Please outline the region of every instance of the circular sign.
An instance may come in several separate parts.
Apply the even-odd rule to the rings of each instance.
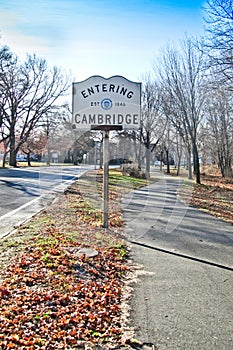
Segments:
[[[101,106],[104,110],[108,110],[111,109],[112,105],[112,103],[111,99],[107,98],[103,99],[101,102]]]

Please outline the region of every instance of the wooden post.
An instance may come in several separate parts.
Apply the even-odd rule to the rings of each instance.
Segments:
[[[109,130],[104,130],[103,133],[103,162],[104,167],[103,186],[103,197],[104,201],[103,206],[103,226],[104,228],[108,228],[108,224],[109,208],[108,209],[109,196],[109,155],[108,157],[109,151]]]

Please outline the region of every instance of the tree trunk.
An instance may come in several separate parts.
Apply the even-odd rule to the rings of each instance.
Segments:
[[[195,170],[196,178],[196,182],[197,184],[201,184],[200,172],[200,168],[199,157],[198,151],[196,143],[194,143],[193,146],[193,151]]]
[[[187,158],[188,174],[188,179],[192,180],[193,179],[192,168],[191,152],[190,148],[188,148],[187,151]]]
[[[31,166],[30,156],[30,152],[28,155],[27,153],[27,160],[28,166]]]
[[[230,152],[228,151],[229,147],[226,151],[226,147],[224,147],[225,145],[223,144],[221,148],[218,151],[218,161],[219,167],[221,171],[222,177],[232,177],[233,173],[232,172],[232,164]]]
[[[233,174],[231,162],[229,161],[230,162],[226,165],[224,175],[225,173],[225,177],[233,177]]]
[[[138,168],[141,169],[142,169],[142,146],[140,141],[139,145],[138,160]]]
[[[69,163],[73,162],[72,161],[71,151],[69,148],[67,156],[68,162]]]
[[[77,148],[74,148],[73,153],[73,163],[74,165],[78,165],[78,153]]]
[[[177,146],[176,150],[177,154],[177,176],[181,175],[180,174],[181,161],[182,155],[182,139],[177,133]]]
[[[8,152],[6,152],[3,154],[2,167],[5,167],[6,165],[6,159]]]
[[[9,143],[10,155],[9,165],[14,167],[18,166],[17,165],[16,157],[18,150],[15,149],[15,145],[16,141],[15,138],[15,134],[14,125],[13,125],[10,131]]]
[[[180,152],[178,155],[177,170],[177,176],[181,175],[180,174],[180,166],[182,154]]]
[[[150,177],[150,153],[151,153],[149,148],[146,148],[146,178],[149,179]]]
[[[100,152],[99,154],[100,160],[100,166],[99,164],[100,169],[103,169],[103,137],[100,143],[99,153]]]
[[[50,166],[51,162],[51,153],[50,146],[48,143],[47,150],[47,166]]]
[[[170,174],[170,168],[169,155],[169,151],[167,148],[165,151],[166,156],[167,170],[166,172],[169,174]]]
[[[138,169],[140,169],[141,171],[142,165],[142,135],[140,130],[140,134],[139,143],[137,143],[137,139],[135,136],[134,140],[134,144],[135,154],[138,164]],[[137,150],[138,147],[138,152]]]
[[[17,166],[16,156],[17,154],[16,150],[12,149],[11,151],[10,149],[10,158],[9,165],[15,167]]]
[[[231,177],[233,176],[231,160],[230,157],[226,159],[226,158],[223,157],[225,156],[221,156],[219,162],[219,167],[221,171],[222,177]]]
[[[164,153],[161,149],[160,156],[160,170],[162,173],[163,170],[164,161],[163,163],[164,160]]]

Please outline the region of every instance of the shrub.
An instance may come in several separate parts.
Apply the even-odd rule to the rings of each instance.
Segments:
[[[126,164],[121,167],[123,174],[128,174],[129,176],[141,179],[146,179],[146,175],[138,166],[134,164],[132,165]]]

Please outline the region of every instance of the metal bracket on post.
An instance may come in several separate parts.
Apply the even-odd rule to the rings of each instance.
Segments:
[[[104,168],[103,187],[103,197],[104,201],[103,206],[103,226],[104,228],[108,228],[108,222],[109,210],[108,206],[109,198],[109,158],[108,154],[109,150],[109,130],[104,130],[103,133],[103,162]]]

